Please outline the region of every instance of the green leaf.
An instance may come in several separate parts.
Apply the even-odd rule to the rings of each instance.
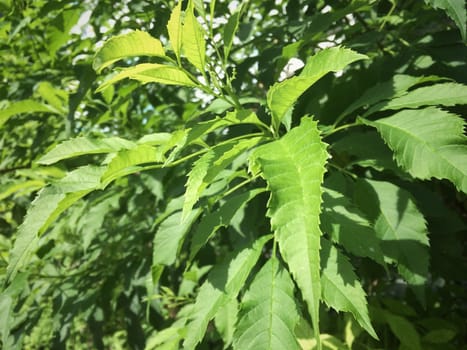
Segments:
[[[425,304],[425,290],[424,285],[428,276],[429,260],[427,229],[425,220],[408,192],[388,182],[384,182],[368,180],[358,180],[354,200],[373,222],[374,228],[381,242],[381,246],[387,262],[396,263],[400,274],[404,277],[411,286],[421,303]]]
[[[161,43],[158,39],[154,38],[146,32],[136,30],[131,32],[113,37],[104,43],[104,44],[97,52],[94,58],[93,65],[94,70],[100,72],[105,68],[117,61],[125,58],[139,56],[154,56],[165,57],[165,53]]]
[[[94,139],[87,137],[78,137],[70,140],[63,141],[48,152],[37,161],[40,164],[50,165],[64,159],[66,159],[82,155],[90,154],[109,153],[116,152],[124,149],[128,149],[136,146],[133,142],[117,137],[111,137],[103,139]]]
[[[234,14],[229,17],[227,22],[224,27],[223,35],[224,45],[224,60],[227,62],[230,52],[236,31],[237,31],[241,14],[241,8],[234,13]]]
[[[182,48],[184,54],[190,63],[194,65],[204,76],[205,72],[205,67],[206,43],[204,37],[204,31],[194,14],[193,3],[194,2],[190,1],[186,10],[182,35]]]
[[[401,343],[403,345],[407,347],[407,349],[420,350],[422,349],[421,345],[420,336],[412,323],[405,318],[401,316],[395,315],[385,311],[384,314],[385,318],[388,323],[391,330]]]
[[[141,144],[132,149],[122,150],[113,157],[101,179],[103,188],[116,179],[142,170],[141,164],[152,163],[162,163],[164,160],[164,154],[161,148],[155,147],[145,144]]]
[[[196,203],[205,189],[211,184],[221,171],[231,164],[233,160],[239,156],[242,153],[258,144],[262,138],[258,137],[253,137],[255,138],[243,139],[235,142],[218,145],[209,150],[195,162],[193,167],[188,175],[188,179],[186,184],[185,201],[183,209],[183,217],[185,217]]]
[[[338,47],[322,50],[315,55],[309,58],[300,75],[275,84],[270,88],[267,94],[267,104],[272,113],[273,125],[274,129],[276,130],[289,110],[300,96],[313,84],[326,74],[333,71],[336,72],[343,69],[349,64],[355,61],[368,58],[367,56],[357,53],[349,49]]]
[[[0,128],[13,116],[18,114],[29,113],[39,113],[43,112],[48,113],[60,114],[60,111],[48,105],[32,100],[24,100],[16,102],[10,104],[7,108],[0,110]]]
[[[321,141],[316,122],[309,118],[303,118],[300,126],[293,129],[281,139],[259,147],[252,155],[252,163],[258,163],[271,191],[271,197],[268,204],[268,215],[271,219],[271,225],[280,248],[281,253],[299,287],[306,302],[312,319],[315,336],[319,337],[319,303],[321,291],[319,255],[321,231],[319,225],[319,220],[323,178],[327,159],[326,145]]]
[[[270,235],[259,237],[254,243],[240,247],[227,258],[225,262],[214,266],[213,270],[209,273],[208,278],[200,288],[192,311],[190,321],[187,325],[187,332],[183,345],[185,349],[194,349],[196,345],[203,339],[209,321],[213,319],[220,308],[236,297],[243,286],[251,270],[256,263],[266,242],[271,239]]]
[[[387,102],[382,102],[370,110],[373,112],[379,110],[396,110],[406,108],[417,108],[421,106],[432,106],[436,105],[449,106],[453,106],[459,104],[467,104],[467,85],[460,84],[450,82],[452,83],[444,83],[423,87],[410,91],[404,95],[393,99]]]
[[[428,179],[432,177],[450,180],[458,190],[467,193],[467,149],[466,138],[463,133],[465,123],[462,119],[448,112],[432,107],[419,110],[404,110],[390,117],[380,119],[374,122],[362,119],[365,124],[375,127],[388,145],[394,152],[397,163],[414,177],[421,179]]]
[[[336,249],[329,241],[322,239],[321,258],[322,269],[321,282],[323,299],[327,305],[339,311],[351,312],[359,324],[363,328],[374,338],[379,339],[370,321],[365,294],[358,279],[353,270],[352,266],[345,256]]]
[[[347,251],[357,256],[368,257],[382,265],[385,266],[383,253],[381,249],[379,240],[369,222],[352,202],[350,202],[349,198],[340,193],[327,188],[324,188],[321,218],[321,227],[323,232],[329,234],[333,242],[337,243],[344,247]]]
[[[294,298],[294,284],[287,271],[280,263],[277,258],[272,257],[261,269],[254,278],[249,289],[242,299],[240,317],[234,336],[233,349],[252,349],[256,350],[283,349],[301,349],[294,334],[294,330],[299,318],[297,307]]]
[[[227,304],[220,308],[215,317],[215,325],[217,329],[221,335],[224,343],[224,349],[228,348],[232,343],[235,330],[238,319],[238,314],[239,304],[236,298],[230,300]]]
[[[178,211],[166,218],[160,225],[154,238],[153,245],[153,266],[158,265],[170,265],[174,263],[178,254],[180,248],[183,243],[184,238],[189,231],[193,223],[197,218],[201,212],[200,210],[192,210],[187,218],[182,221],[182,212]]]
[[[467,20],[466,5],[464,0],[425,0],[425,4],[426,3],[430,5],[434,8],[439,8],[445,11],[448,16],[455,22],[461,33],[463,41],[467,41],[467,33],[466,24]]]
[[[158,83],[170,85],[176,85],[193,87],[197,86],[181,68],[174,66],[160,64],[145,63],[123,69],[116,75],[111,78],[100,85],[96,91],[98,92],[104,90],[109,86],[127,78],[139,81],[143,83]]]
[[[222,227],[226,227],[230,225],[233,218],[238,211],[259,194],[265,191],[264,189],[255,189],[229,198],[216,210],[203,216],[193,236],[190,251],[190,261],[194,258],[199,251],[216,232]]]
[[[36,249],[39,237],[61,213],[82,197],[94,190],[100,187],[100,179],[103,169],[91,166],[87,166],[76,169],[52,186],[44,188],[40,191],[29,209],[23,222],[18,229],[15,242],[10,254],[5,281],[6,284],[13,279],[20,268],[26,264],[32,252]]]
[[[176,56],[177,60],[180,66],[180,59],[182,40],[182,26],[181,7],[183,1],[179,0],[177,5],[172,11],[168,22],[167,24],[167,28],[171,46]]]

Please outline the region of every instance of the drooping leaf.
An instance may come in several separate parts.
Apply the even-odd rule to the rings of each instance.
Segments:
[[[190,1],[186,10],[182,33],[182,49],[184,54],[190,63],[194,66],[201,72],[205,74],[206,43],[204,37],[204,31],[194,14],[193,2]]]
[[[42,112],[59,114],[61,112],[51,106],[32,100],[25,100],[12,103],[6,108],[0,110],[0,128],[13,116],[18,114],[29,113],[38,113]]]
[[[141,165],[147,163],[162,163],[164,160],[164,155],[160,148],[159,148],[145,144],[140,144],[134,148],[126,150],[126,149],[120,151],[113,157],[101,179],[103,188],[105,187],[110,183],[120,177],[137,172],[142,169]]]
[[[116,75],[111,78],[100,85],[96,91],[98,92],[104,90],[109,86],[127,78],[139,81],[143,83],[160,83],[170,85],[190,86],[191,87],[198,86],[183,70],[178,67],[169,65],[147,63],[143,63],[135,66],[123,69]]]
[[[357,321],[370,335],[376,339],[378,338],[370,320],[365,293],[358,279],[353,270],[352,266],[345,256],[327,240],[322,239],[321,257],[322,271],[321,280],[323,301],[328,305],[336,310],[340,311],[351,312]]]
[[[193,235],[190,251],[190,261],[194,258],[199,251],[216,232],[220,228],[229,226],[233,217],[240,209],[246,205],[246,203],[254,198],[259,194],[265,191],[264,189],[256,189],[231,197],[217,209],[211,213],[204,215],[201,220]]]
[[[199,210],[192,210],[187,218],[182,221],[182,214],[180,210],[171,215],[162,222],[159,227],[154,238],[153,245],[153,266],[162,264],[165,265],[170,265],[174,263],[184,238],[189,231],[193,223],[202,211]]]
[[[40,191],[29,209],[23,222],[20,226],[17,233],[15,242],[10,254],[5,281],[7,283],[13,279],[19,270],[29,259],[32,252],[36,249],[40,234],[44,232],[57,217],[61,213],[78,200],[90,192],[100,187],[100,177],[104,168],[90,166],[86,166],[74,170],[54,185],[44,188]]]
[[[252,164],[258,163],[271,191],[271,197],[268,204],[268,215],[271,219],[271,225],[280,247],[280,251],[300,289],[306,302],[311,316],[316,337],[319,335],[319,303],[321,291],[320,280],[320,258],[319,254],[321,233],[319,225],[319,220],[323,178],[327,159],[326,145],[321,141],[317,125],[311,118],[303,118],[300,126],[294,128],[281,139],[261,146],[252,153]]]
[[[384,266],[384,258],[379,239],[368,221],[353,203],[347,197],[340,193],[327,188],[324,188],[321,218],[321,225],[322,231],[330,235],[332,241],[338,243],[351,253],[357,256],[368,257]]]
[[[225,143],[212,148],[196,161],[192,169],[188,175],[188,179],[186,184],[185,201],[183,209],[183,216],[187,215],[192,208],[194,204],[196,204],[202,193],[221,171],[231,164],[232,161],[240,154],[246,150],[253,147],[260,142],[261,138],[257,137],[247,139],[243,139],[233,143]]]
[[[61,160],[70,158],[82,155],[91,154],[108,153],[120,151],[122,149],[129,149],[136,146],[133,142],[117,137],[112,137],[101,139],[94,139],[87,137],[79,137],[69,140],[63,141],[48,152],[37,161],[40,164],[49,165],[57,162]]]
[[[272,257],[261,269],[255,277],[249,289],[242,299],[240,317],[234,336],[233,349],[267,350],[272,349],[301,349],[295,336],[294,330],[299,318],[298,310],[293,297],[294,293],[294,284],[287,271],[280,263],[277,258]]]
[[[130,57],[141,56],[154,56],[165,57],[165,53],[161,43],[158,39],[154,38],[146,32],[136,30],[131,32],[113,37],[104,43],[104,44],[97,52],[94,58],[93,67],[97,72],[101,72],[106,67],[119,60]]]
[[[417,108],[423,106],[433,106],[437,105],[446,106],[453,106],[457,104],[466,104],[467,98],[467,85],[459,84],[460,83],[447,82],[418,88],[386,102],[383,102],[373,107],[368,113],[380,110],[397,110],[405,108]]]
[[[180,59],[182,40],[182,18],[181,9],[182,1],[178,1],[178,3],[173,9],[170,16],[169,20],[167,24],[167,28],[171,46],[176,56],[177,60],[180,65]]]
[[[187,333],[183,345],[185,349],[194,349],[196,345],[203,339],[209,321],[213,319],[220,308],[230,301],[232,298],[236,298],[245,281],[260,255],[264,244],[271,239],[271,235],[259,237],[255,242],[241,247],[235,251],[226,259],[224,263],[217,264],[209,274],[207,279],[200,288],[192,311],[191,318],[187,326]]]
[[[273,125],[276,130],[286,114],[300,96],[312,85],[327,73],[341,70],[351,63],[355,61],[367,58],[367,56],[357,53],[349,49],[335,47],[328,49],[322,50],[315,55],[309,58],[300,75],[275,84],[270,88],[267,94],[267,104],[272,113]]]
[[[401,188],[388,182],[369,180],[358,180],[354,200],[372,221],[375,230],[381,242],[381,247],[385,256],[385,260],[390,263],[396,263],[400,274],[406,279],[423,305],[425,301],[425,282],[428,276],[429,260],[427,229],[425,219],[418,209],[409,193]]]
[[[429,4],[434,8],[439,8],[445,11],[448,16],[455,22],[461,33],[463,40],[466,41],[467,39],[467,27],[466,29],[467,16],[466,5],[464,0],[425,0],[425,3]]]
[[[419,110],[405,110],[389,117],[380,119],[374,122],[363,120],[366,124],[375,127],[388,145],[394,152],[397,163],[414,177],[421,179],[428,179],[432,177],[440,179],[448,179],[461,191],[467,194],[467,138],[463,135],[464,121],[460,118],[448,112],[432,107]]]

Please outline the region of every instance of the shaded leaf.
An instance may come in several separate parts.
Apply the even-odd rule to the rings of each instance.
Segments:
[[[466,41],[467,39],[467,33],[466,24],[467,20],[466,5],[464,0],[425,0],[425,3],[429,4],[434,8],[439,8],[445,11],[448,16],[455,22],[461,33],[463,40]]]
[[[408,192],[388,182],[364,180],[358,180],[354,200],[373,222],[374,228],[381,242],[381,246],[387,262],[396,263],[400,274],[404,277],[411,286],[421,303],[425,302],[425,284],[428,273],[429,264],[428,239],[425,219],[416,206],[412,198]]]
[[[293,332],[299,319],[299,315],[294,298],[294,284],[287,271],[274,256],[262,267],[253,280],[250,287],[242,299],[241,306],[240,319],[235,331],[233,349],[252,349],[256,350],[283,349],[301,349]]]
[[[165,57],[165,53],[161,43],[158,39],[154,38],[146,32],[136,30],[131,32],[113,37],[104,43],[104,44],[97,52],[94,58],[93,67],[97,72],[101,72],[106,67],[119,60],[130,57],[141,56],[154,56]]]
[[[428,179],[432,177],[449,180],[461,191],[467,194],[467,138],[463,135],[464,121],[455,115],[433,107],[420,110],[408,110],[402,111],[390,117],[380,119],[374,122],[362,120],[367,124],[375,127],[388,145],[394,152],[397,163],[414,177],[422,179]]]
[[[241,9],[239,9],[233,14],[229,17],[227,22],[224,27],[223,35],[224,45],[224,60],[227,61],[231,49],[235,34],[238,28],[241,13]]]
[[[319,302],[321,293],[320,278],[320,259],[319,255],[321,231],[319,225],[319,220],[323,178],[327,159],[326,145],[321,141],[316,122],[309,118],[302,118],[301,125],[293,129],[281,139],[264,145],[256,149],[252,155],[252,163],[258,163],[271,191],[267,214],[271,219],[271,225],[279,245],[280,251],[300,289],[306,302],[311,316],[316,337],[319,335]]]
[[[271,235],[259,237],[254,243],[240,247],[227,258],[224,263],[217,264],[209,274],[207,279],[200,288],[192,311],[191,318],[187,326],[187,332],[183,345],[185,349],[194,349],[196,345],[203,339],[209,321],[213,319],[220,308],[230,301],[232,298],[236,298],[245,281],[260,255],[264,244],[271,239]]]
[[[323,299],[327,305],[338,311],[342,311],[351,312],[361,327],[365,329],[374,339],[379,339],[370,321],[365,293],[353,270],[352,266],[345,256],[336,249],[329,241],[322,239],[321,257],[322,271],[321,277],[322,293]]]
[[[18,114],[29,113],[38,113],[42,112],[59,114],[60,111],[48,105],[32,100],[25,100],[16,102],[10,104],[7,108],[0,110],[0,128],[13,116]]]

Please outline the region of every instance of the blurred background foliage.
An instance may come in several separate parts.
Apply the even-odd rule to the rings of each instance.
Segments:
[[[92,70],[92,59],[97,49],[109,37],[135,29],[141,29],[162,40],[167,40],[166,24],[175,1],[45,0],[0,0],[0,283],[5,272],[15,233],[37,191],[47,183],[62,177],[68,169],[95,162],[100,156],[89,156],[68,160],[53,167],[41,167],[34,162],[57,142],[76,135],[118,136],[134,140],[148,133],[176,130],[207,110],[216,113],[219,107],[200,91],[155,84],[141,85],[126,81],[99,93],[94,92],[103,78]],[[164,290],[150,284],[152,241],[161,218],[168,216],[183,193],[187,164],[172,168],[135,174],[119,180],[105,191],[97,191],[83,199],[58,218],[26,271],[22,272],[0,297],[0,336],[4,349],[131,349],[160,348],[149,341],[152,335],[170,326],[179,308],[193,299],[193,292],[209,266],[219,260],[232,242],[220,240],[202,250],[199,261],[186,274],[177,263],[163,275]],[[329,74],[307,91],[294,110],[293,123],[305,114],[314,115],[323,126],[330,124],[366,90],[399,74],[438,76],[467,84],[467,48],[461,31],[442,10],[433,8],[423,1],[316,0],[265,1],[247,0],[233,48],[229,69],[235,72],[234,87],[246,97],[264,100],[268,88],[277,80],[290,58],[305,59],[324,47],[342,45],[369,56],[370,60],[353,65],[342,77]],[[429,224],[431,247],[430,287],[426,309],[420,305],[397,277],[364,260],[356,264],[372,306],[371,315],[381,339],[380,344],[360,332],[354,321],[330,311],[322,313],[323,330],[358,349],[375,348],[397,349],[402,338],[415,332],[423,341],[424,349],[465,349],[467,308],[465,242],[466,200],[447,183],[439,181],[428,184],[432,191],[411,183],[400,184],[410,187]],[[217,1],[215,9],[215,31],[220,33],[227,18],[239,2]],[[261,209],[267,197],[260,196],[245,209],[252,223],[265,216]],[[211,328],[200,349],[221,349],[217,331]],[[451,107],[460,115],[466,115],[466,105]],[[387,170],[379,176],[392,177]]]

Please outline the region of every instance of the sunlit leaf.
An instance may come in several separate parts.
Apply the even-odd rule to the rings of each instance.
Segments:
[[[91,154],[107,153],[116,152],[122,149],[127,149],[137,146],[133,142],[117,137],[112,137],[101,139],[85,137],[79,137],[64,141],[56,146],[37,161],[40,164],[50,165],[64,159],[66,159],[82,155]]]
[[[28,113],[38,113],[42,112],[59,114],[60,112],[51,106],[32,100],[25,100],[16,102],[10,104],[7,108],[0,110],[0,128],[13,116],[19,114]]]
[[[464,121],[457,116],[434,107],[418,110],[404,110],[392,116],[372,122],[364,120],[365,123],[375,127],[388,145],[394,152],[397,163],[414,177],[422,179],[428,179],[432,177],[440,179],[448,179],[461,191],[467,194],[467,139],[464,135]]]
[[[301,349],[295,336],[294,330],[299,318],[298,310],[293,297],[294,293],[294,284],[287,271],[274,256],[268,261],[256,275],[249,289],[242,299],[240,317],[234,336],[233,349],[267,350],[272,349]]]
[[[178,62],[180,62],[180,57],[182,41],[182,22],[181,7],[183,1],[179,0],[177,5],[173,9],[170,16],[169,20],[167,24],[167,28],[171,46],[177,58]]]
[[[165,53],[161,43],[158,39],[154,38],[146,32],[136,30],[131,32],[113,37],[104,43],[104,44],[97,52],[94,58],[93,67],[96,71],[100,72],[105,68],[117,61],[126,58],[138,56],[155,56],[164,57]]]
[[[224,41],[224,58],[227,62],[228,55],[229,56],[232,45],[236,31],[237,31],[241,14],[241,10],[237,10],[235,13],[230,16],[225,26],[224,27],[223,35]]]
[[[309,118],[303,118],[300,126],[294,128],[281,139],[259,147],[253,154],[253,163],[258,163],[271,191],[271,197],[268,204],[268,215],[271,219],[271,225],[280,247],[280,251],[300,289],[304,298],[307,303],[309,312],[312,318],[315,335],[319,335],[319,304],[321,292],[320,277],[320,258],[319,254],[321,233],[319,225],[320,208],[322,191],[321,186],[325,170],[325,165],[328,157],[325,144],[321,141],[316,122]]]
[[[269,90],[267,94],[267,104],[271,111],[273,120],[273,124],[276,130],[282,121],[285,115],[297,100],[299,96],[303,94],[307,89],[327,73],[332,72],[336,72],[343,69],[349,64],[355,61],[367,58],[367,56],[357,53],[349,49],[338,47],[322,50],[315,55],[309,58],[300,75],[275,84]]]
[[[169,65],[145,63],[123,69],[117,74],[101,84],[96,91],[98,92],[103,90],[109,86],[127,78],[139,81],[143,83],[158,83],[170,85],[190,86],[193,87],[197,85],[185,72],[178,67]]]
[[[186,10],[182,33],[182,49],[184,54],[190,63],[194,66],[205,75],[206,46],[206,43],[204,37],[204,31],[194,14],[193,3],[194,2],[190,1]]]

